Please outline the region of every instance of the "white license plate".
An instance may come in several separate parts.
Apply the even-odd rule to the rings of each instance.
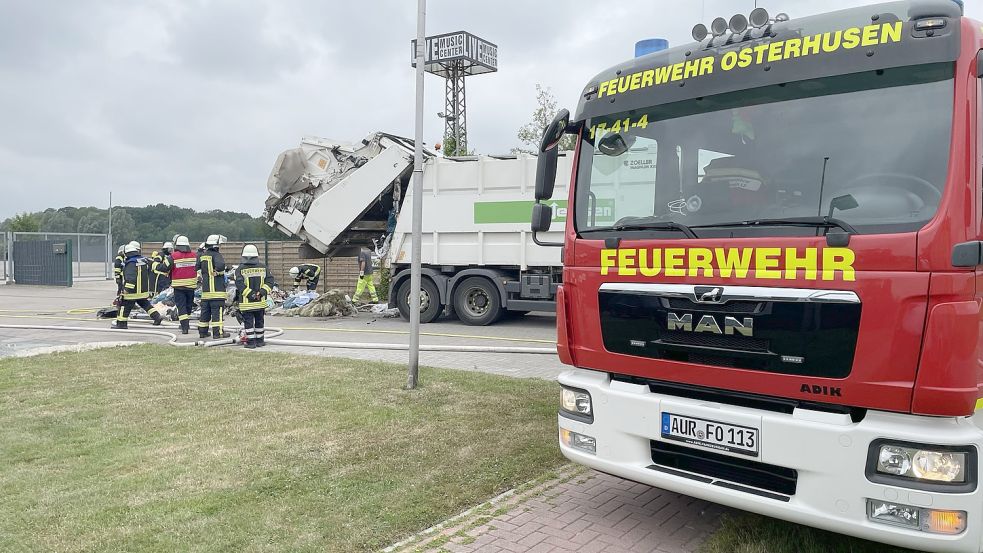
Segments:
[[[757,457],[760,443],[759,430],[756,428],[694,417],[679,415],[667,412],[661,412],[661,435],[663,439],[677,441],[696,446],[724,452],[735,453]]]

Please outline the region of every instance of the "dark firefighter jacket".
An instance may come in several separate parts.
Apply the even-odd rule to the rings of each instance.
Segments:
[[[138,255],[134,255],[125,260],[122,272],[124,285],[123,292],[123,300],[132,300],[149,299],[152,291],[151,286],[151,271],[148,259]]]
[[[155,270],[160,274],[165,275],[171,279],[170,285],[174,288],[193,289],[197,288],[197,254],[189,250],[187,251],[176,250],[164,258]]]
[[[124,254],[116,254],[118,255],[114,258],[113,267],[114,280],[119,284],[121,284],[123,279],[123,268],[125,260]]]
[[[294,280],[294,285],[299,286],[304,279],[311,280],[318,277],[321,272],[321,266],[312,264],[304,264],[299,266],[299,273]]]
[[[169,271],[164,271],[163,268],[164,261],[169,258],[169,254],[162,252],[155,252],[151,259],[151,266],[153,273],[152,279],[154,290],[157,294],[171,286],[171,280],[169,275]]]
[[[202,300],[213,300],[226,299],[225,269],[226,270],[224,259],[218,249],[213,249],[209,248],[200,253],[197,258],[196,267],[201,279],[202,287]]]
[[[272,276],[264,265],[254,258],[250,258],[239,265],[234,272],[236,287],[236,301],[239,305],[240,311],[251,311],[265,309],[267,305],[267,297],[275,284]]]

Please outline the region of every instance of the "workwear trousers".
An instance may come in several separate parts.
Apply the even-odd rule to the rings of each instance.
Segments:
[[[190,315],[193,309],[194,303],[194,296],[195,290],[188,288],[173,288],[175,305],[178,311],[178,318],[182,332],[186,333],[190,327]]]
[[[247,340],[246,348],[261,347],[265,345],[265,310],[261,309],[255,310],[241,311]]]
[[[218,338],[223,335],[223,319],[225,300],[221,299],[213,300],[202,300],[201,305],[201,310],[199,318],[198,327],[200,337],[204,338],[208,336],[210,328],[213,337]]]
[[[368,289],[372,302],[378,302],[379,300],[374,284],[372,275],[366,275],[359,278],[357,284],[355,293],[352,301],[358,301],[363,292]]]

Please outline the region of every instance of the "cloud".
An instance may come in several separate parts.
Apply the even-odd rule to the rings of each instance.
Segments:
[[[239,2],[231,0],[189,0],[60,2],[0,0],[0,122],[0,219],[20,211],[67,205],[105,205],[112,190],[116,204],[171,203],[198,209],[228,209],[259,214],[266,196],[265,182],[276,155],[309,134],[353,141],[378,130],[413,136],[414,81],[408,44],[415,35],[415,2],[404,0],[353,2],[314,0]],[[753,0],[737,4],[731,0],[624,0],[618,3],[501,0],[496,2],[428,1],[428,35],[464,29],[499,45],[500,72],[467,79],[470,145],[483,153],[503,153],[516,145],[515,133],[534,111],[536,82],[552,88],[562,106],[574,107],[585,82],[600,71],[631,56],[635,40],[662,36],[674,44],[688,42],[691,26],[701,20],[752,9]],[[443,110],[443,81],[428,75],[425,126],[427,143],[441,140],[443,128],[435,113]],[[766,7],[795,16],[872,2],[775,0]],[[968,6],[969,15],[983,17],[983,6]]]

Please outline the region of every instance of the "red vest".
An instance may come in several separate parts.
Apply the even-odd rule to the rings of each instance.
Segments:
[[[171,271],[172,287],[193,289],[197,287],[196,254],[194,251],[184,252],[175,250],[171,255],[173,261],[173,265]]]

